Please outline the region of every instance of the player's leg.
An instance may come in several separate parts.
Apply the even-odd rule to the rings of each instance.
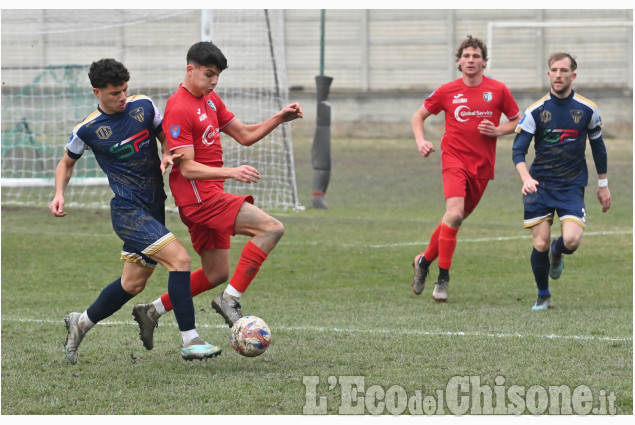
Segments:
[[[532,238],[533,242],[533,247],[530,258],[531,266],[538,292],[536,303],[532,308],[534,310],[547,310],[551,305],[551,295],[549,287],[549,272],[550,266],[549,251],[551,220],[544,220],[538,222],[531,227]]]
[[[439,275],[433,293],[433,299],[438,302],[446,302],[448,298],[449,285],[450,277],[449,272],[457,242],[457,235],[463,220],[465,200],[463,197],[451,197],[446,200],[446,210],[439,228],[439,252],[438,261]]]
[[[414,268],[414,275],[412,285],[411,284],[412,290],[416,295],[420,295],[424,290],[427,277],[429,273],[429,267],[433,261],[437,259],[439,250],[439,235],[441,226],[441,222],[434,231],[431,236],[426,250],[415,257],[412,264]]]
[[[153,302],[145,304],[136,304],[133,309],[132,313],[140,328],[140,337],[144,346],[148,351],[154,347],[153,340],[154,331],[158,324],[160,317],[174,309],[168,292],[166,291],[162,296],[158,298]],[[200,268],[190,274],[190,289],[192,298],[216,286],[221,283],[213,284],[206,276],[202,268]]]
[[[550,258],[550,278],[557,279],[561,276],[564,266],[563,255],[570,255],[577,250],[581,242],[583,233],[586,227],[586,213],[584,201],[584,188],[578,188],[577,190],[575,188],[565,191],[558,191],[553,195],[561,225],[561,236],[552,238],[549,252]]]
[[[113,314],[137,294],[143,290],[148,279],[154,270],[153,266],[147,266],[134,262],[125,262],[122,276],[105,287],[94,302],[82,313],[71,313],[65,317],[65,324],[67,331],[67,336],[64,347],[67,360],[70,364],[75,364],[77,360],[77,350],[86,333],[97,323]]]
[[[175,239],[150,255],[152,259],[160,263],[169,270],[168,283],[168,291],[177,323],[180,331],[183,343],[181,351],[182,357],[187,360],[208,358],[220,355],[221,349],[205,342],[199,335],[195,326],[195,314],[190,285],[190,269],[191,261],[186,249]]]
[[[231,327],[236,320],[241,317],[240,302],[242,296],[257,274],[261,266],[284,234],[284,227],[282,223],[249,202],[243,202],[235,218],[234,229],[235,233],[252,237],[243,248],[237,265],[227,288],[213,300],[212,307],[223,316],[227,324]]]

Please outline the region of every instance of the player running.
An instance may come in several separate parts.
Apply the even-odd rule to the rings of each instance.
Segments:
[[[457,234],[461,225],[477,206],[490,180],[494,178],[494,171],[497,137],[512,133],[519,120],[519,109],[509,89],[504,84],[483,75],[488,59],[486,46],[480,39],[469,36],[461,44],[456,53],[458,68],[462,74],[461,78],[443,85],[433,92],[412,117],[412,128],[419,152],[426,158],[435,150],[435,146],[424,137],[424,121],[431,115],[445,111],[445,133],[441,140],[441,153],[442,173],[446,210],[440,223],[433,232],[427,250],[413,258],[414,274],[411,290],[419,296],[423,291],[431,263],[438,258],[439,275],[433,293],[434,301],[447,302],[450,277],[449,272],[457,241]],[[501,114],[508,116],[508,122],[499,125]]]
[[[263,122],[249,125],[242,123],[225,105],[214,91],[222,71],[227,68],[227,60],[219,48],[210,42],[200,42],[192,45],[187,54],[186,76],[178,89],[168,100],[164,116],[163,128],[171,150],[177,158],[170,174],[170,187],[183,222],[188,228],[195,251],[200,255],[203,270],[212,288],[227,281],[230,267],[230,237],[237,234],[251,237],[242,250],[237,266],[227,287],[212,300],[212,306],[230,327],[242,316],[241,297],[255,277],[261,266],[283,235],[284,225],[252,204],[255,200],[249,195],[238,196],[224,192],[224,182],[227,178],[248,184],[257,182],[260,177],[258,170],[251,166],[224,167],[220,133],[224,132],[242,145],[249,146],[259,141],[281,124],[302,117],[303,113],[299,104],[293,103]],[[160,316],[166,312],[170,294],[165,294],[152,303],[136,305],[133,310],[138,319],[144,346],[149,350],[153,344],[153,333]]]
[[[551,295],[549,287],[549,278],[558,279],[561,275],[564,265],[562,254],[570,255],[579,247],[586,224],[586,213],[584,199],[585,187],[588,182],[588,172],[585,155],[587,136],[589,141],[598,177],[597,197],[604,213],[610,209],[611,199],[607,177],[607,154],[601,131],[601,118],[596,104],[574,92],[572,84],[576,77],[577,62],[569,53],[555,53],[548,60],[549,70],[550,92],[527,109],[516,130],[517,134],[513,144],[513,160],[523,183],[524,227],[532,229],[533,247],[530,260],[539,295],[532,310],[548,310],[551,306]],[[550,231],[556,212],[559,218],[562,236],[551,238]],[[534,139],[535,157],[531,167],[527,168],[525,158],[532,139]]]
[[[106,174],[114,196],[111,201],[111,216],[114,230],[124,243],[120,257],[124,262],[122,275],[104,288],[93,304],[82,313],[73,312],[64,317],[67,334],[64,349],[68,364],[77,363],[77,350],[86,333],[97,323],[115,313],[128,301],[144,289],[158,261],[169,270],[168,287],[182,339],[181,355],[186,360],[209,358],[220,354],[221,349],[204,341],[198,334],[195,327],[195,315],[190,288],[190,258],[185,248],[165,226],[163,174],[172,161],[161,125],[161,115],[152,100],[144,95],[127,97],[129,74],[124,65],[113,59],[103,59],[92,63],[88,75],[95,95],[99,100],[98,108],[74,128],[66,147],[66,152],[56,168],[55,181],[55,195],[49,207],[55,217],[66,217],[64,194],[77,161],[88,148],[92,150],[99,165]],[[159,157],[156,138],[162,142],[163,157]]]

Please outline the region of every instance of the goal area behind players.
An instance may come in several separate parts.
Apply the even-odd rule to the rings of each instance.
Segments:
[[[73,127],[96,108],[98,102],[92,91],[87,75],[91,63],[107,56],[123,62],[131,74],[129,95],[144,94],[150,96],[162,112],[168,98],[178,87],[185,73],[185,58],[188,48],[198,40],[211,40],[221,48],[228,59],[229,67],[222,75],[217,91],[232,112],[247,124],[263,121],[289,103],[284,46],[283,15],[282,10],[103,10],[33,10],[3,10],[2,19],[2,71],[3,79],[2,102],[2,205],[47,206],[53,197],[55,168],[61,157]],[[226,181],[227,192],[253,194],[260,208],[299,209],[291,134],[289,124],[283,124],[255,146],[244,147],[223,136],[226,167],[250,164],[258,169],[262,177],[258,185],[245,186],[233,181]],[[77,164],[65,196],[68,207],[107,207],[112,196],[106,181],[91,152],[87,152]],[[169,196],[168,207],[173,207],[173,198]]]

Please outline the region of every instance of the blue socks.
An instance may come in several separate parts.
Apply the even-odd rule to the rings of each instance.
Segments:
[[[546,296],[550,295],[549,286],[549,272],[550,266],[549,255],[549,251],[540,252],[533,248],[531,255],[531,264],[535,279],[536,284],[538,288],[538,295],[542,296]]]
[[[180,331],[187,331],[195,329],[195,311],[191,293],[190,282],[190,271],[173,271],[169,273],[168,286],[168,293],[173,306],[174,314]]]
[[[133,296],[124,290],[121,284],[121,278],[118,278],[103,289],[99,296],[90,307],[86,311],[89,319],[95,324],[104,319],[110,316],[120,309],[123,305],[133,298]]]
[[[557,240],[554,248],[554,254],[558,255],[559,254],[571,255],[576,250],[570,250],[565,247],[564,242],[562,236],[560,236]]]

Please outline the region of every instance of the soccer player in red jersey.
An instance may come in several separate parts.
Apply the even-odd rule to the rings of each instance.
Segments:
[[[192,45],[187,54],[186,76],[178,89],[168,100],[164,115],[163,128],[174,158],[174,165],[170,174],[170,187],[183,222],[188,228],[194,248],[200,256],[205,279],[197,283],[192,279],[191,286],[193,296],[226,282],[230,272],[230,238],[236,234],[252,237],[244,247],[228,286],[212,300],[212,306],[225,320],[230,327],[242,316],[240,298],[256,275],[264,261],[283,235],[284,227],[282,223],[255,206],[253,197],[248,195],[240,196],[224,192],[224,180],[230,179],[249,184],[258,182],[260,176],[258,170],[252,166],[224,167],[220,132],[224,132],[242,145],[249,146],[259,141],[281,124],[303,117],[303,111],[298,103],[292,103],[261,123],[244,124],[229,110],[214,91],[222,71],[227,68],[227,60],[219,48],[210,42],[200,42]],[[136,311],[145,311],[147,320],[139,323],[143,340],[150,338],[161,314],[169,310],[170,297],[167,293],[153,303],[134,306]]]
[[[432,234],[427,250],[415,256],[413,264],[415,270],[412,286],[413,292],[418,295],[422,293],[431,263],[438,258],[439,275],[433,293],[435,301],[444,302],[448,299],[449,273],[457,241],[457,233],[462,223],[475,208],[482,196],[489,181],[494,178],[494,171],[497,136],[513,133],[520,118],[519,109],[509,89],[503,84],[484,75],[487,59],[487,46],[480,39],[470,36],[461,43],[456,53],[458,68],[462,73],[461,78],[443,85],[433,92],[413,115],[411,123],[418,149],[423,157],[428,157],[436,148],[424,136],[424,121],[431,115],[445,111],[445,133],[441,140],[441,153],[442,172],[446,210],[440,223]],[[502,113],[508,118],[507,122],[500,124]]]

